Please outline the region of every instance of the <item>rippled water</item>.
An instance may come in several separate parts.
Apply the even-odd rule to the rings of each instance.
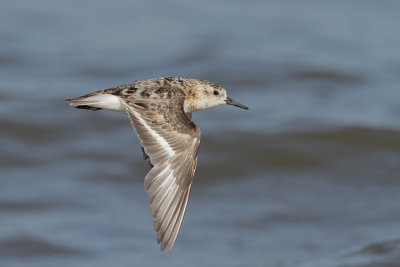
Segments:
[[[224,266],[328,266],[341,267],[400,266],[400,65],[399,2],[298,1],[204,1],[200,3],[187,1],[96,1],[2,1],[0,12],[0,266]],[[63,99],[139,79],[173,75],[211,80],[225,86],[232,98],[250,107],[249,111],[229,107],[219,107],[194,114],[193,118],[203,131],[196,176],[184,222],[172,254],[160,253],[142,181],[149,167],[142,159],[139,143],[126,116],[104,111],[92,112],[70,108]]]

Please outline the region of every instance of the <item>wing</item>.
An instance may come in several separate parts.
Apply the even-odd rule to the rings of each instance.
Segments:
[[[157,240],[161,245],[161,251],[168,245],[168,253],[172,250],[182,222],[186,207],[197,163],[197,156],[200,139],[200,129],[188,118],[183,109],[183,98],[166,101],[162,99],[148,101],[142,100],[138,101],[133,99],[125,100],[127,104],[127,112],[131,120],[133,126],[140,140],[146,154],[148,155],[153,166],[149,173],[145,176],[145,188],[147,192],[152,216],[154,220],[154,228],[157,233]]]

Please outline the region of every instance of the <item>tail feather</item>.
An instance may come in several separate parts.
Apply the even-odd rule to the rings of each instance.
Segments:
[[[102,92],[101,90],[97,92],[91,93],[80,97],[67,99],[66,101],[70,103],[71,106],[81,109],[86,109],[90,110],[95,111],[102,109],[106,109],[116,111],[125,111],[122,105],[120,98],[117,96]]]
[[[97,108],[86,105],[80,105],[78,106],[74,106],[75,108],[82,109],[86,109],[90,110],[95,111],[101,110],[101,108]]]

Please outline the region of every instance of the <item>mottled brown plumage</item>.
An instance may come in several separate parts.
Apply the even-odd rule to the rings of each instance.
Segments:
[[[238,103],[227,97],[225,89],[213,82],[177,77],[168,77],[139,81],[91,93],[78,98],[68,99],[71,105],[80,108],[93,110],[106,109],[127,113],[138,136],[144,152],[145,158],[149,158],[151,165],[151,169],[145,178],[145,187],[150,205],[151,214],[154,220],[154,228],[157,233],[157,240],[163,251],[166,246],[171,251],[176,240],[184,215],[197,163],[197,156],[200,140],[200,130],[191,119],[191,112],[223,104],[231,104],[247,109],[244,105]]]

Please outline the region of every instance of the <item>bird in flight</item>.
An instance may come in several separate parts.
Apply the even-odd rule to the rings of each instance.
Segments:
[[[71,106],[81,109],[86,109],[96,111],[102,109],[111,110],[128,114],[135,131],[140,141],[145,159],[149,159],[151,168],[145,178],[144,183],[150,205],[151,214],[154,221],[154,229],[157,233],[157,242],[161,244],[161,251],[168,247],[168,252],[171,252],[177,237],[183,218],[187,204],[197,163],[197,157],[200,140],[200,129],[191,119],[192,112],[224,104],[233,105],[245,109],[249,108],[229,98],[224,88],[210,81],[177,77],[168,77],[138,81],[98,91],[75,98],[67,99]]]

